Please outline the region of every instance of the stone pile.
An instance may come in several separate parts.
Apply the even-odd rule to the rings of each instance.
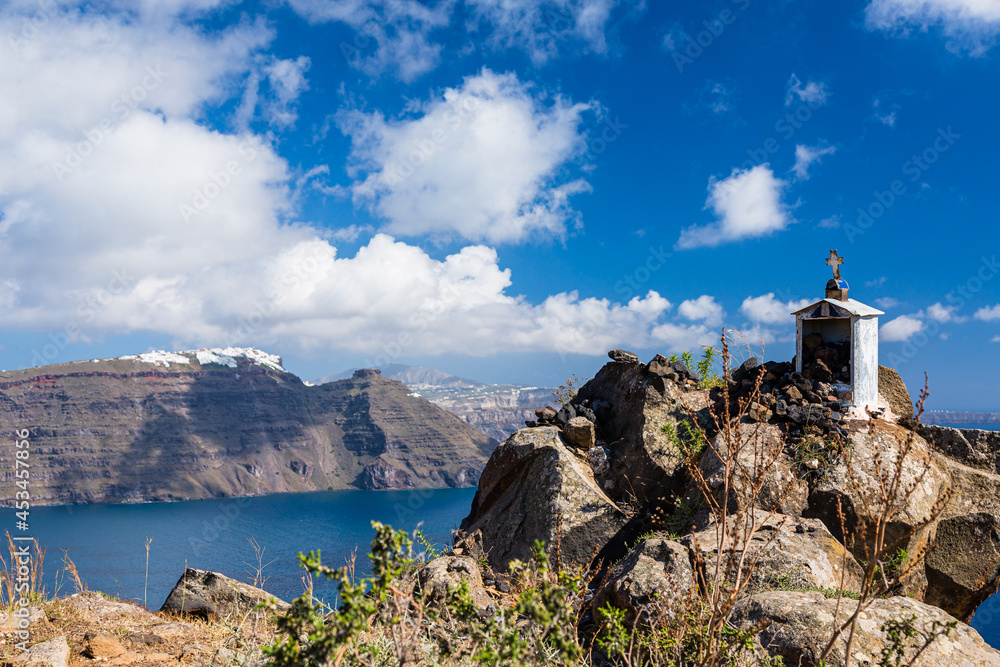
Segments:
[[[806,378],[835,383],[851,383],[850,373],[851,351],[849,342],[825,342],[821,334],[815,333],[803,337],[803,374]]]
[[[785,424],[791,443],[796,444],[811,429],[817,430],[825,436],[834,435],[847,437],[848,433],[842,424],[845,407],[831,383],[796,372],[790,362],[766,362],[762,366],[756,357],[751,357],[731,373],[728,383],[731,413],[736,414],[739,400],[751,401],[747,415],[752,421]],[[711,392],[717,408],[722,409],[723,392],[720,388]],[[759,378],[759,390],[754,398],[754,392]]]

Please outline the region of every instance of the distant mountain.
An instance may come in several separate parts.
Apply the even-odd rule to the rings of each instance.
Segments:
[[[471,388],[489,385],[459,377],[442,371],[421,366],[410,366],[402,364],[391,364],[380,368],[383,376],[402,382],[412,389],[455,387]],[[337,380],[349,378],[359,369],[350,369],[339,374],[320,378],[313,382],[318,385]]]
[[[517,385],[495,385],[462,378],[445,372],[420,366],[409,366],[401,364],[390,364],[381,369],[383,376],[398,380],[423,397],[447,410],[478,430],[500,441],[504,440],[514,432],[525,426],[524,421],[535,419],[534,409],[554,404],[552,393],[554,388]],[[317,379],[314,383],[319,384],[348,376],[355,371],[351,370],[332,376]]]
[[[953,411],[925,411],[921,418],[922,422],[928,424],[956,424],[969,425],[971,428],[979,425],[1000,425],[1000,412],[975,412]]]
[[[19,429],[29,430],[32,504],[112,503],[191,499],[349,488],[372,489],[473,486],[497,442],[446,411],[413,393],[404,384],[371,371],[358,371],[350,378],[311,387],[281,367],[281,358],[250,349],[229,348],[175,353],[159,352],[113,359],[69,363],[0,373],[0,416],[8,439]],[[12,501],[16,489],[12,447],[0,448],[0,501]]]

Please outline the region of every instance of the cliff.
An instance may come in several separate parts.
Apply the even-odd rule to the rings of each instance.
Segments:
[[[358,371],[353,378],[313,387],[282,369],[280,358],[247,349],[154,354],[55,365],[0,373],[0,414],[11,439],[15,430],[30,430],[31,495],[34,504],[108,503],[191,499],[349,488],[370,489],[473,486],[496,442],[425,399],[411,395],[406,386],[372,371]],[[1,448],[0,459],[3,479],[0,500],[11,501],[15,492],[13,448]]]
[[[401,381],[424,398],[446,409],[476,429],[500,441],[505,439],[524,426],[526,421],[535,419],[535,408],[554,402],[552,394],[553,388],[516,385],[490,384],[467,379],[438,370],[419,366],[410,366],[402,364],[390,364],[381,368],[382,375]],[[313,383],[321,384],[349,377],[354,370],[317,379]]]

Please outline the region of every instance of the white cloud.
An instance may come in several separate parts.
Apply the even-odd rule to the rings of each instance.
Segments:
[[[923,325],[922,321],[914,317],[902,315],[884,324],[880,328],[880,338],[886,342],[901,342],[907,340],[919,332],[923,329]]]
[[[788,81],[785,102],[786,107],[792,104],[797,100],[803,102],[815,108],[824,106],[829,96],[829,92],[825,83],[808,80],[805,84],[793,73]]]
[[[991,340],[991,342],[998,343],[1000,343],[1000,335],[995,335]]]
[[[809,178],[808,170],[812,164],[820,162],[824,156],[836,153],[836,147],[832,146],[809,146],[798,144],[795,149],[796,161],[792,169],[797,179],[801,181]]]
[[[1000,304],[989,307],[984,307],[977,310],[974,314],[974,318],[984,321],[991,321],[1000,320]]]
[[[875,288],[883,286],[888,280],[886,276],[880,276],[872,280],[865,282],[865,287],[871,288]]]
[[[786,302],[776,298],[772,291],[767,294],[755,297],[747,297],[740,306],[740,310],[752,323],[769,325],[794,323],[792,313],[801,309],[813,302],[809,299],[793,299]]]
[[[938,302],[927,308],[927,316],[941,323],[950,322],[964,322],[967,318],[955,316],[956,306],[946,306]]]
[[[576,45],[582,51],[603,54],[608,51],[606,34],[612,13],[618,7],[641,9],[644,3],[632,0],[465,0],[471,14],[469,29],[478,30],[482,22],[492,30],[486,41],[497,48],[523,48],[537,66],[558,55],[561,44]]]
[[[789,183],[775,177],[769,165],[765,164],[746,170],[735,169],[728,178],[718,180],[713,177],[709,182],[709,193],[705,208],[711,208],[717,217],[717,222],[703,226],[693,226],[683,230],[676,247],[682,249],[704,246],[715,246],[726,242],[764,236],[785,228],[793,221],[782,201],[782,192]]]
[[[896,299],[892,297],[882,297],[875,299],[876,305],[880,308],[887,309],[891,309],[896,307],[900,305],[900,302]]]
[[[871,29],[904,36],[909,35],[914,27],[923,32],[932,27],[939,27],[948,39],[948,47],[955,51],[967,51],[974,55],[981,55],[995,44],[1000,33],[1000,4],[992,0],[872,0],[866,9],[866,25]]]
[[[263,60],[260,51],[273,36],[263,25],[247,23],[215,37],[172,20],[167,9],[192,12],[205,5],[194,2],[147,4],[155,22],[134,14],[67,12],[54,15],[13,57],[0,60],[0,298],[4,330],[46,331],[53,342],[148,331],[171,337],[180,348],[237,344],[283,350],[334,349],[367,355],[472,354],[528,350],[601,354],[616,346],[686,345],[706,333],[704,323],[673,325],[667,319],[672,304],[654,291],[623,304],[563,292],[533,302],[508,292],[512,281],[491,248],[471,245],[441,259],[380,233],[350,257],[340,257],[332,241],[353,241],[370,230],[357,226],[328,229],[281,221],[294,218],[295,191],[329,170],[321,166],[296,176],[269,143],[248,132],[226,133],[198,124],[207,111],[230,107],[249,73],[259,72],[276,91],[275,102],[291,102],[304,85],[305,62]],[[449,136],[474,154],[460,168],[478,167],[480,158],[508,160],[495,168],[527,170],[538,183],[499,180],[514,204],[487,209],[518,213],[520,220],[492,219],[508,236],[521,230],[561,232],[569,214],[550,224],[539,224],[557,195],[543,181],[577,149],[579,116],[587,107],[552,98],[544,105],[513,77],[485,73],[420,110],[427,126],[383,122],[382,130],[416,136],[471,96],[482,102],[461,125],[502,133],[503,150],[463,129]],[[21,20],[8,5],[0,13],[0,36],[20,28]],[[497,196],[480,175],[463,183],[480,188],[472,196]],[[52,361],[41,347],[25,364]]]
[[[553,94],[545,102],[512,74],[497,74],[487,70],[466,79],[461,87],[445,89],[443,96],[421,104],[416,117],[398,120],[386,119],[380,113],[344,112],[339,121],[343,132],[352,138],[352,176],[359,178],[351,188],[356,202],[365,203],[388,222],[387,231],[403,235],[428,234],[501,243],[522,241],[532,234],[563,237],[567,226],[578,223],[578,216],[569,203],[570,196],[590,190],[582,179],[559,183],[554,180],[558,172],[585,149],[585,137],[580,128],[585,113],[594,109],[593,105],[575,103]]]
[[[819,222],[817,226],[824,229],[835,229],[840,228],[841,224],[840,216],[834,215],[823,219]]]
[[[709,295],[702,295],[696,299],[683,301],[678,309],[678,313],[683,317],[689,320],[698,321],[703,321],[706,326],[713,327],[719,327],[722,323],[725,316],[725,313],[721,305],[717,303],[713,297]]]
[[[440,62],[442,46],[433,40],[432,33],[449,25],[455,0],[440,0],[434,4],[408,0],[286,0],[293,10],[313,23],[343,22],[355,31],[353,38],[337,44],[334,57],[343,58],[354,67],[371,76],[378,76],[392,69],[398,78],[408,83],[435,68]]]

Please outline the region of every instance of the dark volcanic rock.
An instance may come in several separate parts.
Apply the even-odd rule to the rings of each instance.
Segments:
[[[592,604],[596,619],[599,609],[607,605],[626,610],[626,623],[648,624],[652,621],[666,621],[673,617],[675,611],[696,593],[697,587],[687,548],[676,542],[659,537],[652,537],[641,542],[624,558],[613,567],[595,595]]]
[[[197,353],[185,353],[165,366],[129,358],[71,363],[0,373],[0,411],[3,421],[29,430],[32,449],[32,498],[37,505],[179,500],[351,488],[362,482],[370,488],[392,467],[400,472],[391,488],[407,485],[422,488],[473,485],[496,443],[453,415],[409,391],[402,383],[362,370],[353,378],[316,386],[307,386],[294,375],[239,355],[231,366],[197,361]],[[0,448],[0,501],[14,500],[13,448]]]
[[[608,351],[608,357],[617,362],[626,363],[638,363],[638,356],[629,351],[618,349]]]
[[[573,454],[563,442],[556,426],[524,429],[514,434],[494,452],[482,474],[469,516],[462,521],[461,528],[468,535],[480,534],[481,546],[491,567],[498,572],[506,572],[511,560],[529,561],[535,540],[544,541],[550,556],[555,557],[558,549],[564,563],[588,563],[626,524],[625,515],[603,492],[595,481],[590,465]]]
[[[644,365],[607,364],[580,390],[574,401],[589,401],[597,416],[597,437],[608,448],[615,463],[611,474],[617,497],[634,497],[640,504],[647,504],[682,493],[685,481],[681,454],[671,440],[670,432],[678,433],[678,423],[690,419],[688,409],[696,413],[707,408],[709,403],[707,390],[684,391],[673,383],[645,372]]]

